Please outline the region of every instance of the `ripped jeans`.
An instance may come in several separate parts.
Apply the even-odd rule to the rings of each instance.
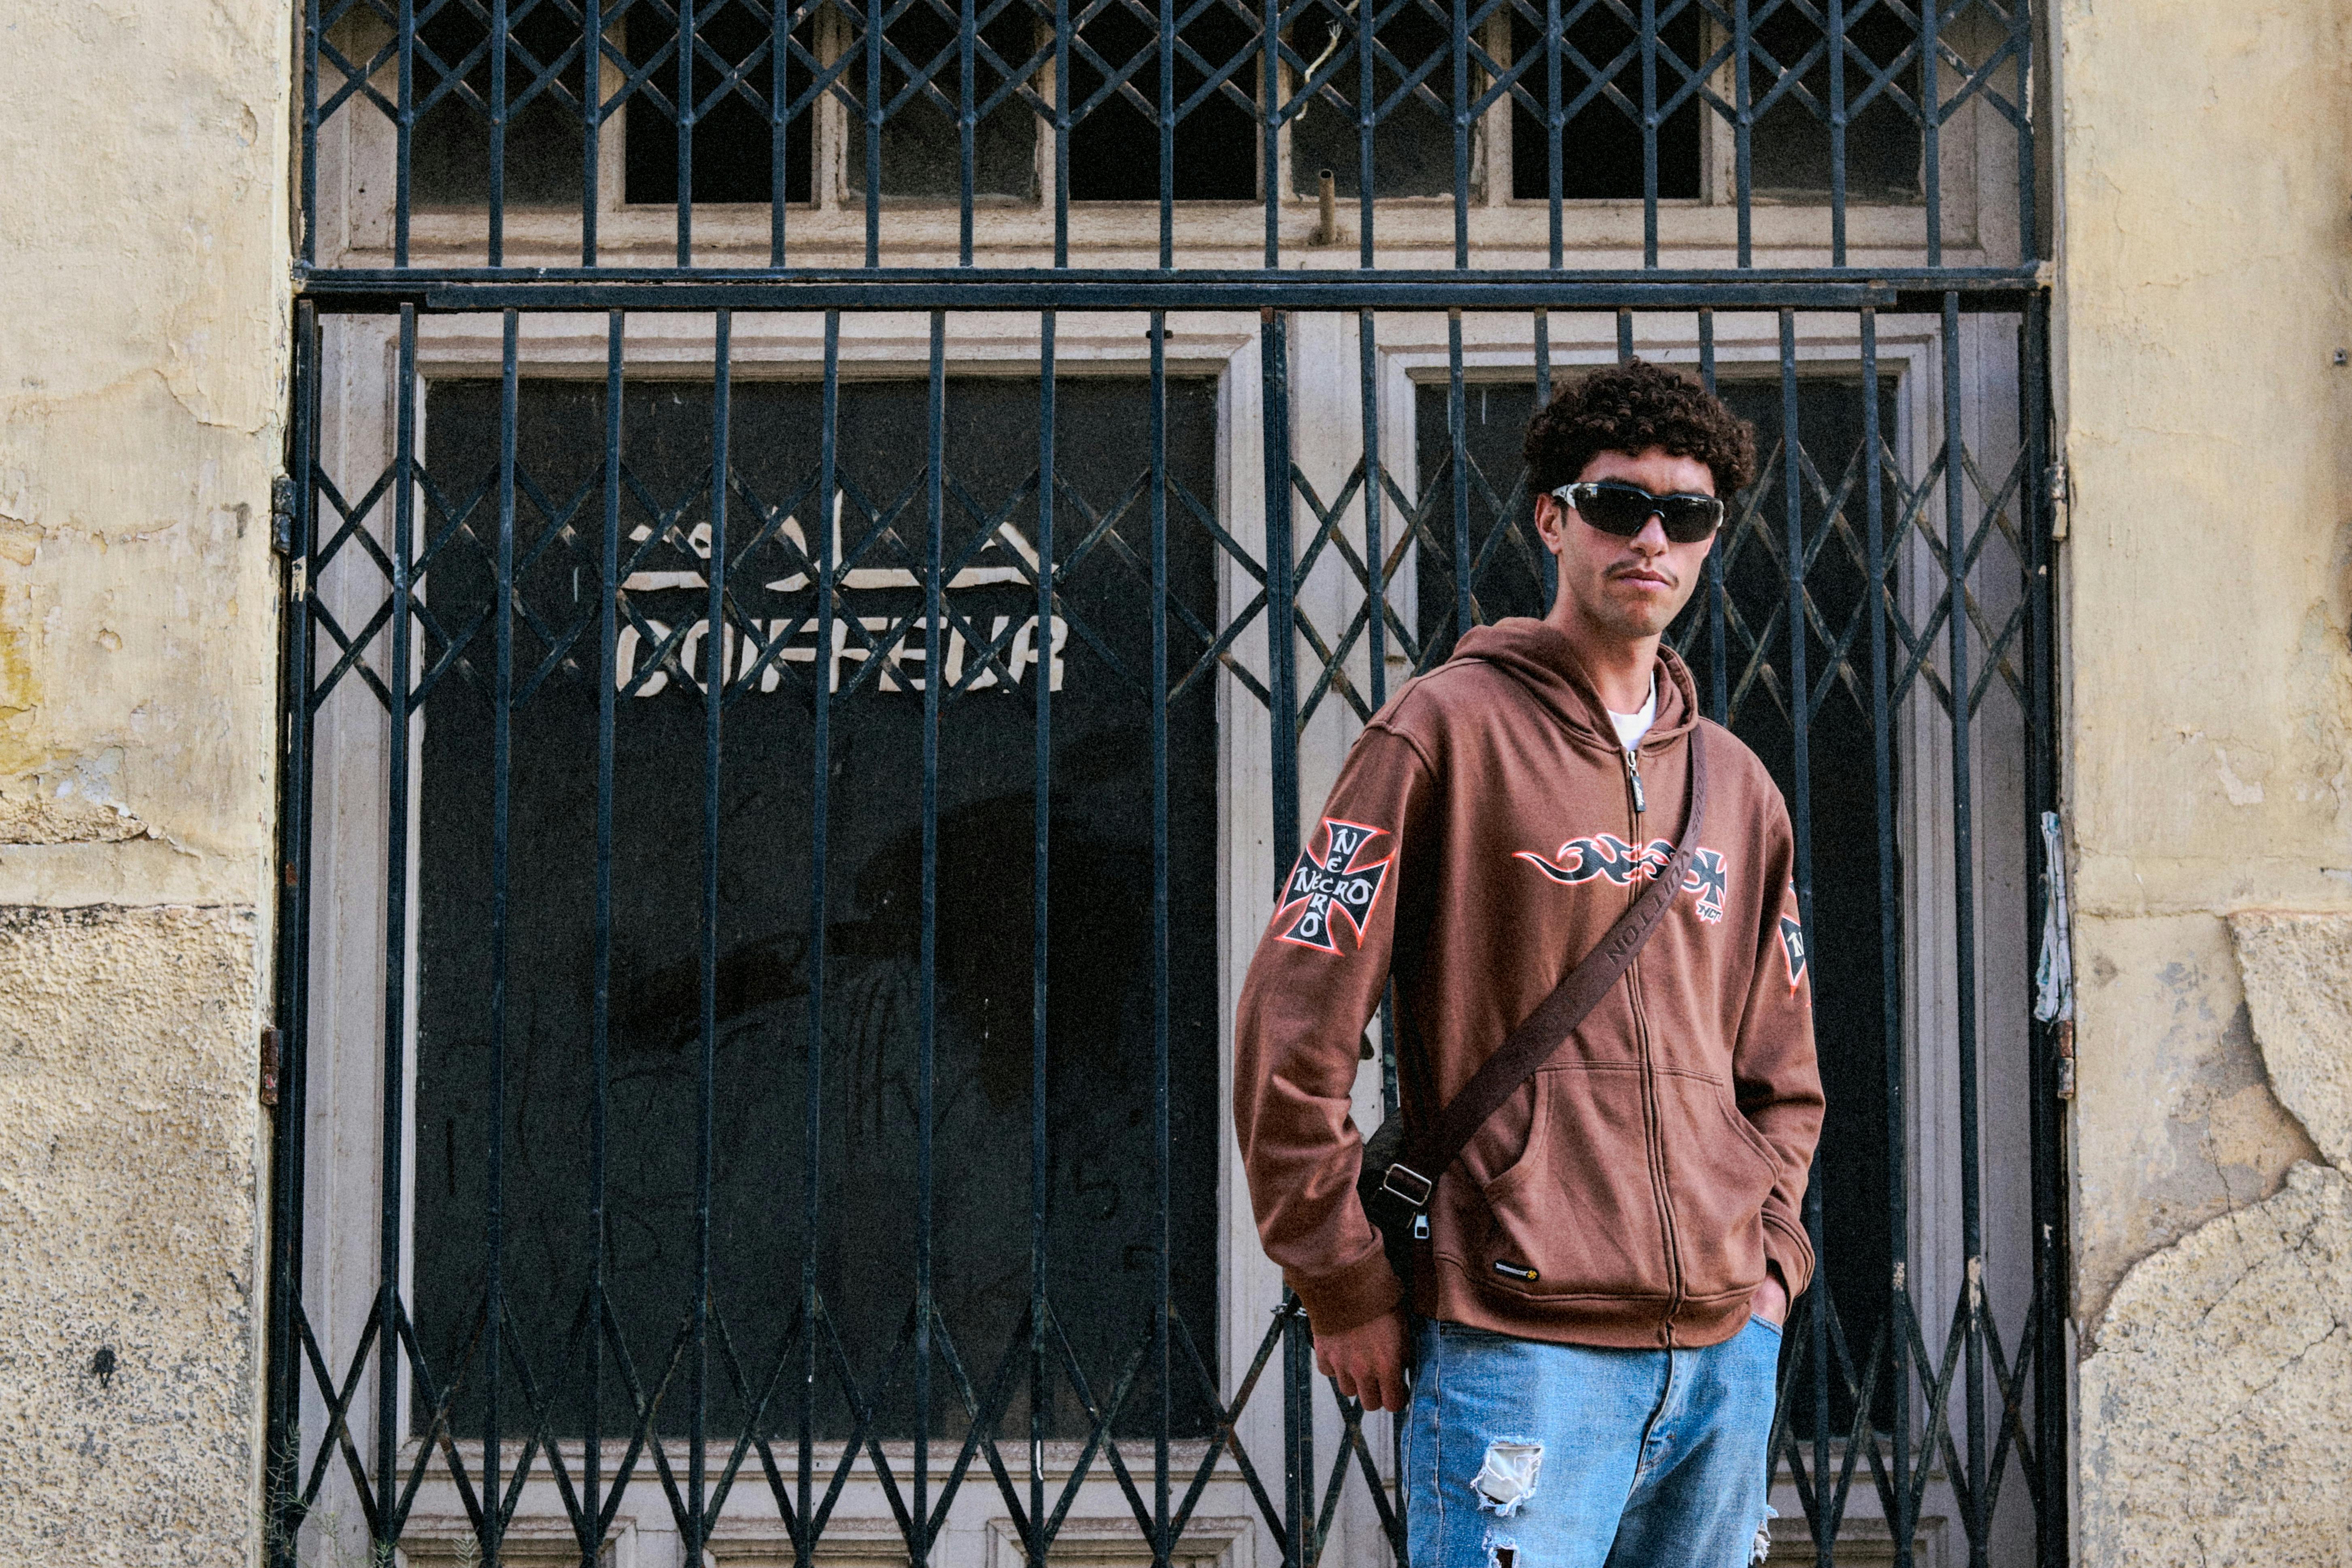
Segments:
[[[1706,1348],[1657,1351],[1604,1349],[1533,1342],[1431,1321],[1418,1323],[1418,1367],[1403,1437],[1411,1568],[1744,1568],[1759,1557],[1768,1510],[1766,1449],[1775,1408],[1779,1328],[1754,1318],[1728,1342]]]

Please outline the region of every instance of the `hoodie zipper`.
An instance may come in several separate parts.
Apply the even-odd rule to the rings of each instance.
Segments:
[[[1626,976],[1642,1085],[1645,1155],[1661,1222],[1670,1291],[1664,1335],[1666,1344],[1673,1343],[1673,1324],[1682,1304],[1683,1290],[1674,1211],[1664,1168],[1660,1113],[1650,1036],[1641,985],[1642,961],[1638,954],[1629,966]],[[1637,846],[1648,843],[1641,820],[1647,809],[1635,748],[1623,748],[1630,805],[1629,835]],[[1638,898],[1639,889],[1629,889],[1630,897]]]

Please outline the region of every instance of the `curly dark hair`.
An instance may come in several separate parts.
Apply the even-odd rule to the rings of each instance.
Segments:
[[[1754,429],[1692,378],[1670,368],[1632,358],[1621,365],[1604,368],[1562,392],[1529,423],[1523,448],[1534,493],[1544,494],[1575,481],[1593,456],[1607,450],[1636,455],[1652,447],[1706,464],[1713,475],[1716,495],[1728,500],[1755,478]]]

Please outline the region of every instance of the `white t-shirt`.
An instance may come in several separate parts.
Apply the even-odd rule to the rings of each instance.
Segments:
[[[1610,716],[1620,738],[1621,744],[1629,753],[1633,752],[1654,723],[1657,704],[1655,677],[1654,674],[1649,695],[1639,712],[1631,715],[1610,710]]]

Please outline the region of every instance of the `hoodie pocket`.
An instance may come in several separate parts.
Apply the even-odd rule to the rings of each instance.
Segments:
[[[1640,1072],[1577,1066],[1537,1073],[1535,1114],[1524,1155],[1483,1188],[1490,1214],[1489,1231],[1474,1262],[1484,1285],[1508,1295],[1540,1299],[1584,1296],[1664,1296],[1671,1291],[1656,1194],[1650,1172]]]
[[[1726,1085],[1679,1074],[1661,1074],[1658,1082],[1665,1162],[1685,1299],[1700,1301],[1751,1291],[1766,1272],[1760,1210],[1778,1176],[1778,1159],[1769,1145],[1731,1103]]]

